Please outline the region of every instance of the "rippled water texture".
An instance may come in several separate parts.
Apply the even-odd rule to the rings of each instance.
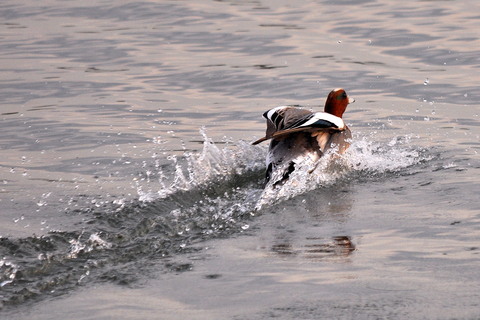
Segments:
[[[480,318],[480,204],[479,124],[480,6],[476,1],[389,1],[385,0],[251,1],[5,1],[0,6],[0,318],[23,319],[476,319]],[[350,149],[342,156],[329,154],[314,165],[307,164],[280,187],[263,184],[267,142],[255,147],[249,143],[264,134],[265,126],[261,113],[277,105],[298,104],[320,111],[329,90],[343,86],[356,101],[343,116],[354,135]]]

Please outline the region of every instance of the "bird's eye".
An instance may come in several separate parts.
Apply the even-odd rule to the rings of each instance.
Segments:
[[[347,99],[347,96],[346,92],[344,92],[336,97],[338,101],[339,100]]]

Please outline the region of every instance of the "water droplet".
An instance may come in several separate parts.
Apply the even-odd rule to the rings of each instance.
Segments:
[[[465,93],[464,96],[465,98],[468,97],[468,93]]]
[[[47,203],[43,200],[39,200],[41,201],[37,202],[37,206],[41,207],[47,205]]]

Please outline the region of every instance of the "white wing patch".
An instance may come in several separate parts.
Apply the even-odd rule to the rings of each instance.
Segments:
[[[321,121],[326,121],[331,123],[336,127],[339,129],[343,129],[345,128],[345,124],[342,118],[333,115],[325,112],[318,112],[313,114],[313,117],[312,117],[305,122],[301,124],[300,124],[296,127],[307,127],[314,126],[315,123]]]
[[[273,114],[283,109],[288,108],[290,107],[288,106],[279,106],[272,109],[271,109],[265,113],[264,112],[264,117],[270,120],[272,120],[272,118]]]

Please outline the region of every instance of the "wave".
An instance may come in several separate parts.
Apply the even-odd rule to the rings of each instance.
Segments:
[[[279,201],[283,201],[315,189],[329,186],[341,180],[348,180],[353,181],[390,173],[397,173],[407,168],[432,159],[427,150],[411,145],[411,136],[396,137],[386,143],[377,142],[357,135],[351,142],[349,149],[341,156],[334,147],[321,158],[314,162],[308,159],[299,164],[286,183],[280,184],[275,183],[281,178],[274,176],[266,186],[259,199],[256,207],[257,211],[264,206],[268,206]],[[277,174],[282,174],[282,170],[278,170]]]
[[[32,236],[19,239],[0,237],[0,283],[3,305],[15,305],[40,299],[45,296],[61,294],[81,284],[102,281],[112,281],[124,284],[135,282],[137,276],[153,265],[158,271],[158,263],[161,259],[166,270],[184,271],[189,269],[188,265],[180,266],[166,259],[195,249],[195,245],[213,237],[227,236],[248,230],[254,216],[267,213],[270,206],[303,194],[315,189],[329,187],[340,181],[359,183],[363,180],[387,174],[406,174],[406,168],[413,167],[432,158],[429,152],[414,145],[411,137],[399,137],[385,143],[373,141],[369,137],[356,136],[347,152],[340,156],[333,151],[315,163],[304,163],[293,173],[288,182],[278,187],[269,184],[264,185],[264,161],[267,151],[266,146],[253,146],[244,141],[227,142],[221,146],[208,137],[204,129],[200,131],[204,141],[202,150],[198,152],[185,151],[181,156],[169,156],[170,165],[161,167],[157,162],[145,174],[149,179],[134,182],[139,196],[134,201],[119,200],[76,210],[72,214],[83,214],[84,223],[77,225],[73,231],[52,231],[43,236]],[[137,272],[141,265],[142,272]]]

